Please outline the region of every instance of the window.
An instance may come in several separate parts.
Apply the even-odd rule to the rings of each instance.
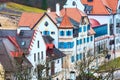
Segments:
[[[53,32],[52,30],[51,34],[55,34],[54,30]]]
[[[80,44],[82,44],[82,39],[80,39]]]
[[[57,63],[59,63],[59,60],[57,60]]]
[[[85,32],[87,31],[86,26],[83,27],[83,28],[84,33]]]
[[[76,4],[75,0],[74,2],[73,0],[72,5],[75,6]]]
[[[80,53],[78,57],[79,57],[79,60],[83,59],[82,58],[82,54]]]
[[[41,59],[43,59],[43,51],[41,51]]]
[[[76,58],[77,62],[79,59],[79,55],[77,53]]]
[[[59,42],[59,48],[63,48],[64,43],[63,42]]]
[[[44,25],[47,27],[48,26],[48,22],[46,21]]]
[[[26,42],[24,41],[22,41],[21,44],[23,46],[25,46]]]
[[[38,51],[38,62],[40,59],[40,53]]]
[[[34,63],[36,60],[36,53],[34,53]]]
[[[80,27],[79,30],[79,32],[82,32],[82,27]]]
[[[67,36],[71,36],[71,31],[68,31],[66,32]]]
[[[74,56],[71,57],[71,62],[74,62]]]
[[[79,40],[77,40],[77,45],[79,45]]]
[[[90,40],[93,41],[93,37],[91,36]]]
[[[44,35],[49,35],[50,34],[49,31],[44,31]]]
[[[39,48],[39,40],[37,43],[37,47]]]
[[[89,37],[87,37],[87,42],[89,42]]]
[[[64,31],[60,31],[60,36],[64,36]]]
[[[84,43],[86,43],[86,38],[84,38]]]
[[[87,28],[87,30],[90,30],[90,25],[88,25]]]

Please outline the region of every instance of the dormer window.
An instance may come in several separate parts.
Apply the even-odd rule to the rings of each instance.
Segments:
[[[72,5],[75,6],[76,4],[75,0],[74,2],[73,0]]]
[[[21,44],[23,46],[25,46],[26,42],[24,41],[22,41]]]

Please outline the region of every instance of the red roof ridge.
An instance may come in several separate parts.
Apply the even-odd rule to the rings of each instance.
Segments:
[[[66,29],[73,28],[73,26],[71,22],[70,21],[69,16],[68,18],[67,13],[64,14],[66,15],[64,15],[61,23],[59,27],[60,28],[66,28],[64,29],[68,28]]]

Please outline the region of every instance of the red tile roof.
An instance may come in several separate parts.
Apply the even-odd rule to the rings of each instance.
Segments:
[[[68,16],[67,15],[66,13],[63,17],[62,21],[59,27],[59,28],[68,29],[73,28],[73,26],[70,21]]]
[[[91,18],[89,19],[91,27],[93,28],[97,26],[100,26],[100,23],[95,19]]]
[[[24,12],[21,17],[19,23],[18,24],[19,28],[20,26],[33,28],[35,25],[43,15],[43,13],[30,13]]]
[[[56,19],[58,16],[57,17],[56,12],[49,12],[51,13],[47,13],[52,20],[56,23],[57,23]]]
[[[62,9],[61,11],[61,15],[64,16],[65,14],[65,12],[68,16],[69,17],[78,22],[80,22],[80,21],[82,17],[82,16],[86,16],[87,15],[83,13],[83,12],[76,8],[65,8],[67,9]]]
[[[116,13],[118,2],[118,0],[94,0],[91,2],[86,1],[88,0],[82,0],[80,1],[84,4],[88,4],[89,6],[93,6],[93,10],[92,10],[91,14],[110,14],[110,13],[106,7],[110,8],[112,11],[112,13]]]

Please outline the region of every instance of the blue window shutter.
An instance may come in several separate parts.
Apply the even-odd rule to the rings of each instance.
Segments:
[[[72,42],[72,49],[74,46],[74,42]]]
[[[93,41],[93,37],[91,36],[90,40]]]
[[[74,60],[74,56],[71,57],[71,62],[72,62],[76,61]]]
[[[82,44],[82,39],[80,39],[80,44]]]
[[[66,32],[67,36],[71,36],[71,31],[68,31]]]
[[[50,33],[51,32],[47,31],[47,35],[50,35]]]
[[[60,31],[60,36],[64,36],[64,31]]]
[[[84,43],[86,43],[86,38],[84,38]]]
[[[77,40],[77,45],[79,45],[79,40]]]
[[[87,42],[89,42],[89,37],[87,37]]]
[[[79,56],[79,60],[83,59],[82,58],[82,54],[80,52]]]
[[[86,32],[86,26],[84,26],[83,29],[84,32]]]
[[[79,32],[82,32],[82,27],[80,27],[79,30]]]
[[[77,62],[79,59],[79,55],[77,53],[76,58]]]
[[[71,44],[70,48],[73,48],[74,46],[74,42],[71,42]]]
[[[90,30],[90,23],[87,27],[87,30]]]

